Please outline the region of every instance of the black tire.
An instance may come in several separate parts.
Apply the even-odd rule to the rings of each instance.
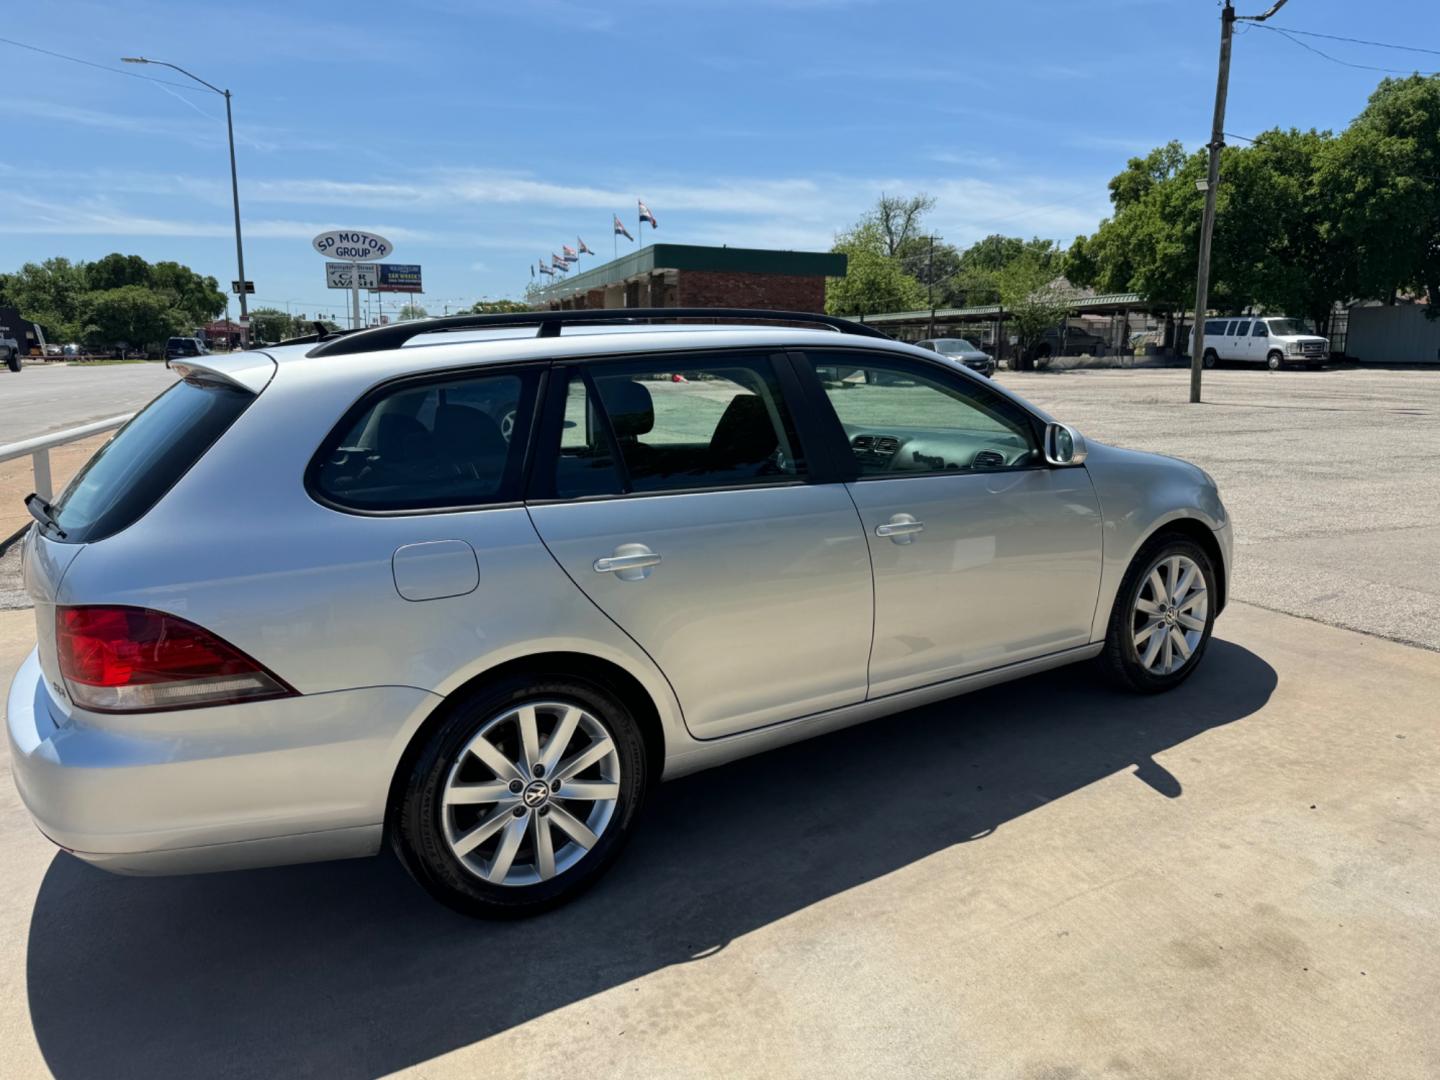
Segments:
[[[1206,349],[1202,357],[1202,367],[1206,369],[1212,369],[1218,364],[1218,354],[1212,349]]]
[[[1283,354],[1277,351],[1273,351],[1268,354],[1266,363],[1269,370],[1274,371],[1278,371],[1282,369],[1283,365]]]
[[[6,364],[10,371],[16,373],[20,373],[22,366],[22,362],[21,358],[17,353],[11,352],[6,358]]]
[[[608,689],[587,680],[558,675],[513,677],[475,692],[450,710],[404,769],[389,815],[388,829],[394,851],[414,879],[440,902],[466,915],[489,918],[516,918],[532,915],[566,903],[595,882],[618,856],[635,824],[648,786],[648,766],[641,732],[628,707]],[[529,700],[572,704],[580,707],[601,724],[614,743],[620,762],[620,790],[612,816],[595,843],[574,865],[549,879],[531,884],[493,884],[482,879],[455,855],[445,837],[441,819],[443,787],[459,754],[488,720]]]
[[[1158,693],[1174,688],[1190,676],[1202,660],[1212,635],[1215,617],[1216,575],[1212,560],[1203,548],[1194,541],[1175,533],[1162,533],[1144,545],[1130,565],[1118,591],[1107,628],[1104,650],[1099,658],[1102,669],[1110,680],[1119,687],[1138,693]],[[1145,669],[1135,644],[1136,604],[1144,584],[1152,569],[1172,555],[1180,555],[1194,561],[1203,577],[1207,598],[1205,627],[1189,659],[1176,671],[1161,676]]]

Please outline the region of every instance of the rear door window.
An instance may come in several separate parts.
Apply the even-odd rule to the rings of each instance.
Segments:
[[[342,508],[373,512],[411,511],[484,505],[517,500],[527,425],[523,420],[531,414],[537,371],[494,373],[418,383],[409,381],[375,392],[366,399],[334,430],[310,466],[309,485],[313,495]]]
[[[145,514],[214,443],[255,398],[254,393],[231,384],[184,379],[172,386],[131,419],[77,474],[54,505],[56,519],[68,542],[81,543],[97,541],[128,527]]]
[[[806,477],[806,468],[795,426],[770,358],[737,355],[709,358],[698,364],[690,356],[651,361],[591,364],[571,370],[553,482],[554,496],[562,498],[794,482]]]

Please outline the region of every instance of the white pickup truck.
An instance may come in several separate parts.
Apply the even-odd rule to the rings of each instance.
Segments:
[[[1314,370],[1329,358],[1329,341],[1324,337],[1310,333],[1301,320],[1288,317],[1271,316],[1253,317],[1213,318],[1205,320],[1203,367],[1210,368],[1220,361],[1266,364],[1270,370],[1278,370],[1287,365],[1303,365]],[[1194,339],[1192,334],[1192,356]]]

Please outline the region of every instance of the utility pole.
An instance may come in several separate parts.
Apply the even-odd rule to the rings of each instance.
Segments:
[[[934,340],[935,332],[935,314],[934,291],[933,259],[936,236],[932,233],[928,238],[927,273],[927,305],[929,309],[928,337]]]
[[[1205,198],[1199,250],[1189,401],[1193,403],[1200,403],[1204,349],[1204,324],[1208,301],[1211,249],[1216,212],[1221,152],[1224,146],[1224,126],[1234,23],[1238,20],[1263,22],[1283,7],[1287,0],[1278,0],[1267,10],[1259,16],[1236,16],[1230,0],[1224,0],[1221,18],[1221,35],[1217,84],[1209,152],[1209,166],[1204,188]]]

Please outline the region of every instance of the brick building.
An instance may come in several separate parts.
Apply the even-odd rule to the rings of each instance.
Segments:
[[[560,278],[540,293],[541,302],[551,309],[650,307],[706,307],[761,308],[815,312],[824,312],[825,278],[845,276],[847,267],[845,254],[667,244],[646,246],[610,262]]]

